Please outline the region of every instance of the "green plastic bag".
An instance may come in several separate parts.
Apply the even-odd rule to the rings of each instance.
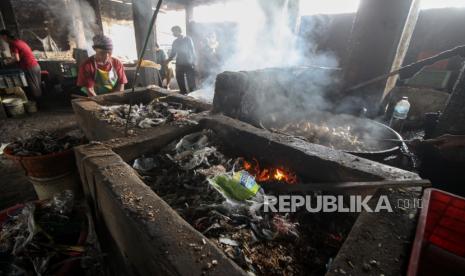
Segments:
[[[217,190],[226,198],[232,200],[239,201],[243,201],[248,200],[255,196],[260,189],[260,186],[256,182],[253,176],[251,176],[248,172],[244,171],[240,171],[233,174],[233,176],[226,174],[219,175],[215,177],[208,180],[211,185]]]

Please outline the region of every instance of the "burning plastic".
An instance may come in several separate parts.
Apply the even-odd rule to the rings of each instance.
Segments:
[[[252,161],[243,160],[242,165],[246,171],[247,171],[257,179],[257,181],[262,182],[273,181],[284,182],[288,184],[294,184],[298,182],[298,178],[297,175],[289,170],[282,167],[273,167],[269,166],[264,168],[261,167],[257,159],[253,158]]]
[[[305,212],[287,214],[267,213],[263,212],[264,193],[261,189],[255,192],[254,186],[266,188],[266,182],[273,181],[285,185],[299,181],[297,175],[280,167],[260,166],[257,160],[248,163],[242,158],[230,158],[224,153],[229,151],[213,131],[204,131],[188,135],[172,143],[160,152],[150,156],[157,165],[148,171],[138,170],[145,182],[166,202],[196,229],[212,241],[229,257],[245,270],[255,275],[314,275],[324,273],[326,260],[334,256],[334,249],[324,247],[329,230],[323,230],[324,221],[308,217]],[[249,190],[237,180],[237,175],[250,175]],[[234,187],[243,187],[239,195]],[[229,185],[218,184],[220,178]],[[262,178],[254,177],[255,172],[260,176],[268,176]],[[268,173],[262,173],[266,169]]]

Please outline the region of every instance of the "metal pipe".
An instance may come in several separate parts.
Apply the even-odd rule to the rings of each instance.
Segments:
[[[386,79],[397,74],[404,74],[402,77],[403,79],[410,78],[420,71],[426,66],[431,65],[439,61],[453,57],[458,55],[465,58],[465,45],[459,46],[449,50],[440,53],[432,57],[427,58],[402,67],[391,72],[374,78],[351,87],[344,90],[347,92],[359,89],[369,85]]]

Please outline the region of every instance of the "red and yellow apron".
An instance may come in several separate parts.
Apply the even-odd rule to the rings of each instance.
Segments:
[[[97,63],[95,63],[95,67],[96,69],[94,79],[95,83],[94,86],[94,90],[97,95],[105,94],[108,93],[113,92],[113,91],[117,84],[118,80],[118,76],[114,68],[112,63],[110,61],[111,67],[110,71],[106,71],[98,68]],[[87,95],[87,89],[85,88],[83,90]]]

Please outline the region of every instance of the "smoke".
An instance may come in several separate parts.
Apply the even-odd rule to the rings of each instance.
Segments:
[[[325,31],[323,27],[323,22],[318,23],[319,28],[315,28],[317,24],[307,25],[303,31],[305,39],[297,33],[299,30],[299,22],[294,19],[299,17],[298,10],[295,6],[298,1],[288,0],[277,0],[273,1],[257,0],[243,2],[245,6],[253,16],[246,17],[239,22],[238,27],[238,34],[236,42],[236,53],[225,64],[224,69],[237,71],[242,70],[254,70],[273,67],[283,67],[308,65],[317,66],[336,67],[338,64],[336,57],[329,53],[307,54],[308,50],[313,51],[317,48],[314,40],[317,35]]]
[[[70,0],[70,6],[72,13],[72,17],[75,19],[74,24],[71,24],[69,29],[71,37],[75,39],[81,43],[86,43],[81,45],[77,45],[78,48],[86,49],[92,47],[90,43],[95,34],[95,33],[98,28],[96,21],[96,17],[94,9],[90,5],[87,1],[83,0]],[[84,35],[84,41],[81,42],[81,36]]]
[[[56,25],[61,26],[66,29],[70,42],[75,42],[75,47],[83,49],[91,50],[92,43],[91,42],[93,37],[98,29],[98,26],[96,22],[96,15],[94,10],[86,0],[40,0],[36,3],[48,12],[52,18],[56,21]]]
[[[325,32],[328,25],[328,18],[322,17],[307,20],[305,25],[299,26],[299,12],[296,6],[299,1],[287,0],[243,0],[239,2],[245,12],[238,22],[236,39],[230,42],[235,44],[235,51],[224,63],[220,71],[259,71],[249,73],[253,87],[248,87],[248,92],[243,102],[244,108],[249,104],[255,115],[262,118],[269,117],[273,114],[281,114],[275,116],[292,116],[303,113],[310,109],[328,110],[330,105],[328,98],[331,90],[337,83],[337,71],[318,67],[338,67],[338,59],[333,53],[318,51],[316,40],[318,36]],[[204,82],[202,89],[213,91],[216,76],[212,76],[208,81]]]

